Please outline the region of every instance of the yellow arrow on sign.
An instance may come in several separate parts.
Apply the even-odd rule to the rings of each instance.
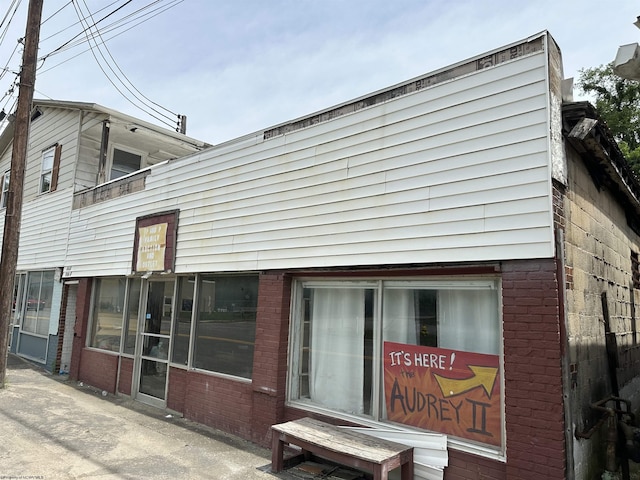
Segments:
[[[494,367],[470,366],[468,368],[472,371],[474,375],[465,379],[453,379],[447,378],[434,374],[435,379],[438,383],[445,398],[458,395],[467,392],[476,388],[481,385],[490,399],[491,395],[498,371],[498,368]]]

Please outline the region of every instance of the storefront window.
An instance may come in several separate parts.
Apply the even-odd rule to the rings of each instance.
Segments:
[[[138,316],[140,300],[141,286],[141,280],[138,278],[133,278],[129,280],[129,286],[125,321],[123,353],[130,354],[134,354],[138,323]]]
[[[197,368],[251,379],[253,362],[258,286],[258,276],[218,276],[202,275],[199,280],[198,305],[196,316],[196,333],[193,366]]]
[[[498,447],[502,445],[502,406],[501,383],[499,379],[501,333],[498,282],[487,280],[345,282],[309,281],[298,283],[296,316],[292,325],[294,353],[291,364],[290,400],[343,413],[367,416],[376,420],[408,425]]]
[[[176,314],[174,318],[173,340],[172,355],[171,359],[173,363],[187,365],[190,339],[191,322],[193,307],[193,299],[195,283],[195,277],[181,277],[178,281],[178,294],[176,307]]]
[[[112,351],[119,351],[122,331],[126,278],[103,278],[96,280],[94,291],[94,300],[91,335],[89,341],[89,346]]]
[[[49,322],[51,314],[51,301],[53,294],[54,271],[40,271],[38,272],[29,272],[27,276],[27,289],[24,307],[25,311],[22,326],[22,331],[42,335],[47,335],[49,330]]]

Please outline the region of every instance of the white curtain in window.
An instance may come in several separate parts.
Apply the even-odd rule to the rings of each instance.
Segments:
[[[364,373],[364,338],[365,312],[364,289],[319,288],[314,290],[311,325],[310,397],[314,402],[325,407],[359,415],[364,412],[363,395]]]
[[[496,290],[439,290],[438,295],[438,341],[441,348],[491,354],[499,354],[498,313]]]
[[[393,342],[415,345],[417,344],[417,327],[415,315],[415,308],[414,291],[405,289],[385,289],[383,300],[383,340]]]

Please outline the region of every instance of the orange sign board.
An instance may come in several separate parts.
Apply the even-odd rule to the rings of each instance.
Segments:
[[[500,389],[499,356],[437,348],[384,342],[384,372],[385,398],[388,420],[488,444],[500,446],[502,442],[501,400]]]

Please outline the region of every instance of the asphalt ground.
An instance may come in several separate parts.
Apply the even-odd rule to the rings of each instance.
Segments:
[[[270,451],[220,431],[206,427],[124,397],[106,394],[94,388],[70,381],[64,376],[52,374],[10,353],[8,361],[5,388],[0,391],[0,480],[53,479],[208,479],[274,480],[275,476],[269,473]]]

